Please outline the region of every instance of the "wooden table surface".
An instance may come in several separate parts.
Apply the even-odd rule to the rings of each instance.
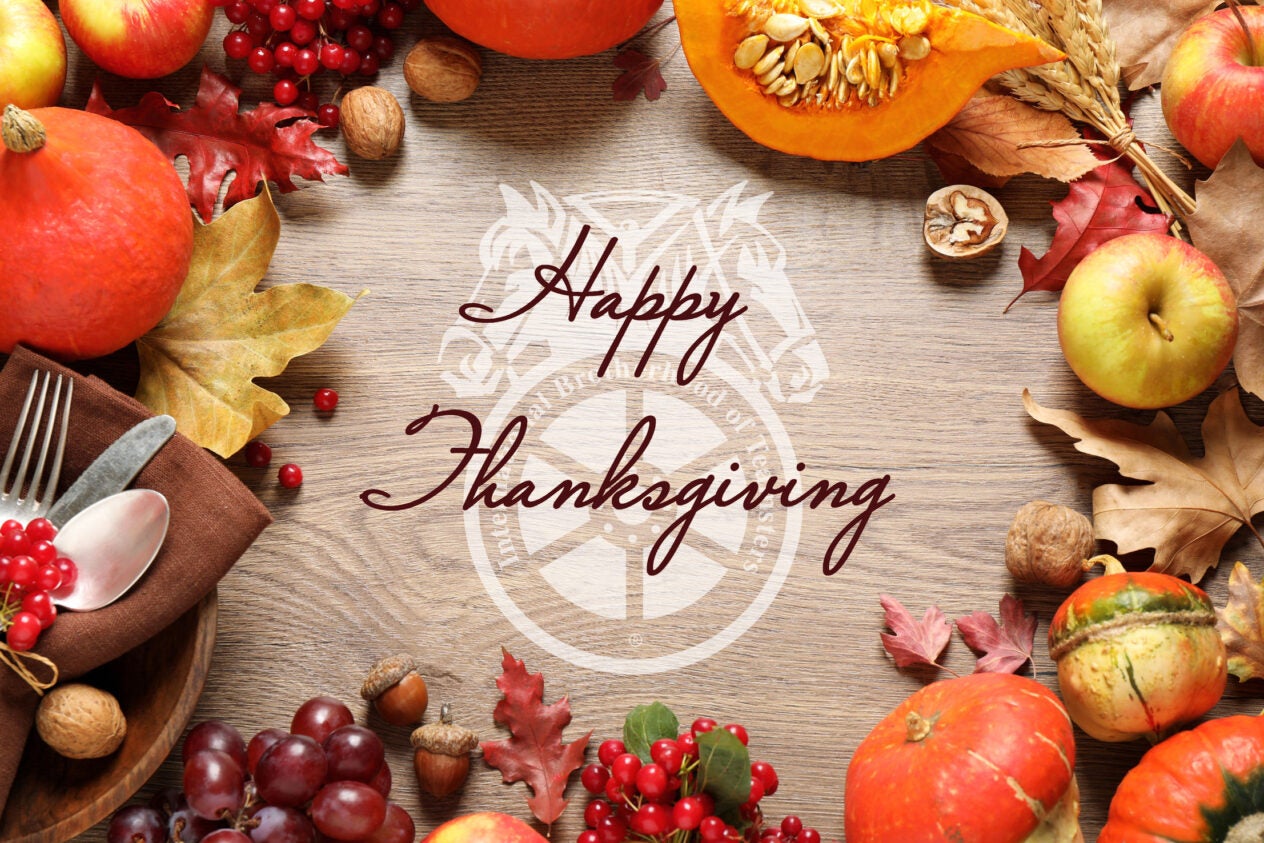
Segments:
[[[1091,488],[1116,476],[1108,463],[1078,454],[1064,435],[1027,418],[1019,397],[1026,386],[1043,405],[1145,421],[1090,394],[1066,367],[1057,345],[1055,296],[1034,293],[1002,313],[1019,286],[1019,248],[1043,253],[1054,231],[1048,204],[1067,188],[1035,178],[1018,178],[996,193],[1012,219],[1008,240],[993,255],[960,264],[932,260],[920,241],[923,201],[943,180],[920,149],[862,166],[787,157],[754,144],[718,114],[677,52],[664,71],[669,87],[659,102],[613,103],[611,55],[540,64],[487,53],[482,87],[465,103],[437,106],[408,96],[397,57],[378,80],[403,102],[408,125],[401,155],[384,163],[352,159],[330,131],[317,135],[353,172],[278,198],[283,234],[265,284],[311,281],[364,296],[324,346],[267,382],[293,410],[262,437],[274,450],[273,470],[249,469],[240,455],[228,462],[277,519],[222,583],[215,662],[194,719],[223,718],[249,733],[288,723],[295,706],[314,694],[335,694],[364,714],[357,688],[373,660],[402,650],[418,657],[433,697],[487,739],[505,736],[491,720],[503,646],[546,677],[546,698],[569,695],[575,718],[565,737],[616,737],[631,706],[661,699],[686,721],[703,714],[748,726],[754,755],[773,762],[783,784],[764,806],[775,818],[793,812],[831,838],[841,838],[844,771],[857,744],[888,711],[932,676],[895,668],[880,646],[880,594],[893,594],[918,615],[931,603],[956,618],[1017,593],[1039,617],[1034,677],[1057,689],[1043,636],[1064,592],[1017,586],[1003,567],[1004,535],[1018,506],[1039,497],[1089,512]],[[575,510],[462,508],[462,480],[424,505],[391,513],[366,507],[361,492],[381,488],[402,502],[422,495],[451,472],[469,425],[448,419],[411,438],[404,428],[436,405],[467,410],[483,422],[485,447],[512,415],[534,416],[521,448],[500,479],[601,479],[628,423],[651,411],[660,422],[638,470],[676,485],[737,460],[746,479],[804,464],[803,482],[889,480],[890,502],[873,512],[845,566],[829,577],[821,569],[827,547],[861,507],[728,509],[699,516],[660,582],[641,578],[642,554],[674,516],[596,510],[586,519]],[[633,331],[607,375],[592,377],[614,325],[584,313],[568,324],[558,298],[511,322],[477,326],[457,311],[468,300],[499,306],[512,290],[534,291],[533,268],[562,260],[582,224],[594,225],[590,247],[618,234],[621,244],[601,281],[634,293],[654,263],[670,278],[699,265],[699,287],[724,282],[750,307],[688,387],[663,379],[706,320],[676,324],[641,379],[630,375],[645,338]],[[457,813],[493,809],[527,816],[524,789],[477,761],[463,795],[439,801],[418,799],[406,730],[383,727],[398,797],[424,832]],[[1077,731],[1085,836],[1096,837],[1116,783],[1147,747],[1100,743]],[[201,61],[155,84],[103,78],[108,101],[120,108],[154,86],[183,106],[192,103]],[[95,72],[71,44],[72,77],[62,103],[82,108]],[[1137,102],[1138,135],[1169,144],[1154,96]],[[1232,683],[1216,714],[1259,710],[1258,688]],[[572,840],[582,828],[583,790],[572,781],[573,804],[554,829],[555,840]],[[1172,411],[1182,430],[1194,440],[1209,394]],[[424,11],[410,15],[399,48],[442,27]],[[296,492],[278,487],[275,465],[295,461],[306,479]],[[945,660],[958,673],[972,670],[973,654],[954,636]],[[1261,570],[1260,549],[1236,538],[1224,554]],[[315,414],[310,395],[322,386],[341,393],[336,413]],[[223,70],[221,15],[202,58]],[[139,795],[180,781],[174,756]],[[651,44],[659,56],[675,53],[677,34],[668,26]],[[1229,563],[1203,583],[1222,602]],[[103,824],[83,837],[104,840]]]

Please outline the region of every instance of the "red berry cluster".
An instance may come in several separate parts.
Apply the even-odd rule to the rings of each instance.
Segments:
[[[821,835],[814,829],[805,827],[797,817],[787,816],[777,828],[764,828],[760,801],[776,792],[780,781],[774,767],[764,760],[751,762],[750,798],[740,809],[740,816],[749,823],[743,833],[715,813],[715,802],[709,793],[698,791],[699,750],[696,735],[721,727],[713,718],[699,718],[676,739],[664,738],[652,743],[649,763],[644,763],[618,739],[605,740],[598,749],[598,761],[583,768],[580,778],[585,789],[596,797],[587,804],[584,815],[587,829],[579,834],[576,843],[626,843],[630,841],[657,841],[665,843],[740,841],[747,843],[821,843]],[[746,746],[749,738],[745,727],[735,723],[722,726]]]
[[[331,102],[322,105],[310,82],[322,72],[343,76],[373,77],[382,63],[391,60],[397,47],[390,34],[401,27],[406,13],[420,6],[421,0],[222,0],[213,0],[214,4],[223,7],[226,18],[236,26],[224,37],[223,48],[229,59],[245,60],[250,72],[274,75],[273,99],[280,106],[295,105],[315,113],[323,126],[333,127],[339,123],[339,108]]]
[[[368,843],[414,843],[416,826],[407,811],[389,800],[393,780],[381,739],[371,730],[355,724],[351,710],[332,697],[317,697],[304,702],[294,714],[289,732],[275,728],[261,730],[247,743],[235,728],[219,720],[204,721],[190,730],[182,745],[183,791],[160,792],[149,805],[129,806],[114,814],[107,832],[107,843],[309,843],[316,840],[361,841]]]
[[[78,571],[72,560],[59,556],[53,541],[58,530],[48,519],[35,518],[25,525],[16,520],[8,520],[0,524],[0,630],[4,630],[7,646],[14,651],[27,651],[34,647],[42,631],[52,626],[57,614],[52,595],[56,592],[68,593],[77,581]]]

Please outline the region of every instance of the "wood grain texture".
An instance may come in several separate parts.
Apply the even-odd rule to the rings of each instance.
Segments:
[[[1078,454],[1062,433],[1029,420],[1019,398],[1024,386],[1044,405],[1144,420],[1090,395],[1063,363],[1055,335],[1056,298],[1037,292],[1001,313],[1020,285],[1016,261],[1022,245],[1043,253],[1054,230],[1048,206],[1066,187],[1034,178],[1018,178],[996,193],[1012,220],[1007,242],[991,255],[967,264],[936,262],[921,244],[922,203],[942,182],[919,149],[864,166],[791,158],[756,146],[729,125],[702,93],[679,55],[666,68],[668,88],[660,102],[612,103],[610,55],[543,64],[487,54],[483,84],[471,101],[442,107],[408,97],[396,59],[378,80],[404,103],[408,126],[401,155],[385,163],[350,160],[353,175],[276,198],[284,231],[266,284],[311,280],[352,293],[369,288],[326,345],[269,382],[293,410],[263,437],[274,449],[273,470],[248,469],[240,457],[229,461],[277,519],[222,583],[216,654],[194,719],[223,718],[246,732],[287,724],[299,703],[320,692],[342,697],[385,736],[398,798],[425,832],[461,811],[500,810],[526,817],[525,791],[478,762],[463,793],[440,802],[418,799],[406,730],[385,725],[355,696],[367,667],[380,656],[406,650],[421,660],[434,710],[450,701],[459,721],[490,739],[504,735],[491,721],[502,645],[546,676],[546,698],[568,694],[576,717],[566,736],[615,737],[629,708],[658,698],[687,720],[702,713],[749,727],[754,755],[775,763],[783,784],[765,808],[773,815],[798,814],[830,839],[842,838],[843,772],[856,745],[887,712],[932,676],[895,669],[880,647],[880,593],[893,594],[916,612],[935,602],[952,618],[980,609],[994,612],[1002,593],[1015,591],[1040,618],[1034,675],[1056,691],[1056,674],[1041,642],[1063,593],[1015,585],[1003,566],[1004,535],[1018,506],[1038,497],[1089,511],[1091,487],[1114,478],[1109,464]],[[805,509],[793,565],[770,607],[735,643],[687,667],[643,677],[581,668],[531,643],[493,603],[473,563],[456,489],[417,509],[391,513],[366,508],[358,494],[372,487],[419,495],[452,467],[454,436],[407,438],[403,428],[438,402],[490,417],[496,400],[456,398],[438,361],[444,336],[483,275],[479,241],[504,213],[501,184],[530,196],[533,182],[562,198],[602,191],[642,189],[692,197],[705,205],[741,182],[745,197],[769,193],[758,219],[784,251],[786,276],[820,343],[831,373],[812,402],[777,405],[774,414],[809,477],[858,482],[889,473],[895,499],[873,516],[845,567],[831,578],[820,571],[824,550],[850,514]],[[555,597],[543,580],[524,577],[520,594],[540,607],[540,624],[627,656],[705,639],[740,611],[751,592],[739,588],[648,624],[637,644],[622,629]],[[1095,838],[1118,780],[1146,749],[1142,744],[1106,745],[1077,732],[1085,835]],[[1136,104],[1138,135],[1170,144],[1154,98]],[[179,104],[191,103],[199,69],[196,63],[156,85]],[[65,104],[83,106],[94,72],[75,52]],[[1234,684],[1216,714],[1258,711],[1257,687]],[[115,107],[132,104],[149,84],[104,78],[106,96]],[[1182,430],[1194,440],[1208,395],[1173,411]],[[274,467],[287,461],[301,464],[306,481],[297,492],[279,488]],[[179,783],[179,756],[171,757],[138,796]],[[441,27],[423,12],[411,15],[400,48]],[[310,396],[320,386],[338,389],[342,400],[333,414],[316,414]],[[578,804],[552,829],[556,840],[573,840],[583,825]],[[1235,539],[1224,555],[1260,568],[1260,548]],[[973,669],[973,655],[954,637],[946,662],[959,673]],[[223,69],[221,17],[202,55],[210,66]],[[650,394],[656,389],[606,379],[592,393]],[[673,52],[677,37],[670,26],[652,44],[661,56]],[[1222,602],[1228,573],[1215,572],[1204,585]],[[346,158],[341,140],[321,132],[321,142]],[[547,377],[558,413],[567,405]],[[83,839],[104,840],[100,825]],[[742,393],[731,383],[726,403]]]

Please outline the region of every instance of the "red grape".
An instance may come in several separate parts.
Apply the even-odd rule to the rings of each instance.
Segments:
[[[362,726],[353,724],[336,729],[324,740],[323,747],[328,764],[327,778],[331,781],[349,780],[370,783],[384,763],[384,747],[380,738],[372,731]]]
[[[277,728],[267,728],[255,734],[247,745],[247,770],[253,776],[256,770],[258,762],[265,751],[278,741],[288,736],[289,733]]]
[[[387,802],[385,821],[366,839],[366,843],[411,843],[415,838],[415,825],[410,815],[399,805]]]
[[[211,832],[202,839],[202,843],[251,843],[251,838],[243,832],[230,828],[221,828]]]
[[[200,752],[185,760],[183,776],[183,787],[191,809],[200,816],[209,819],[217,819],[240,810],[244,802],[244,774],[242,768],[226,753],[213,749]]]
[[[166,843],[167,827],[158,811],[152,808],[133,804],[118,811],[111,820],[107,832],[107,843]]]
[[[334,730],[354,723],[354,716],[348,707],[335,698],[327,696],[319,696],[308,700],[299,707],[292,720],[291,733],[306,735],[319,743],[324,741]]]
[[[362,840],[375,832],[384,822],[386,815],[386,800],[375,790],[365,783],[344,781],[330,784],[321,789],[312,802],[310,813],[318,831],[329,837],[345,841]]]
[[[325,783],[328,767],[325,754],[317,742],[307,735],[296,734],[283,737],[263,752],[256,766],[255,783],[259,796],[267,803],[284,807],[297,807],[309,801]]]
[[[207,750],[218,750],[230,756],[242,770],[247,769],[247,756],[246,745],[243,738],[236,728],[222,721],[213,719],[199,723],[190,730],[183,741],[182,750],[182,758],[186,764],[196,753]]]
[[[303,812],[294,808],[266,805],[253,814],[252,821],[257,824],[249,829],[249,836],[253,843],[316,843],[316,828]]]

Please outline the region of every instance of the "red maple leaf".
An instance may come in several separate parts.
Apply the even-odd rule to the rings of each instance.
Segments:
[[[936,606],[928,607],[921,621],[916,620],[900,602],[893,597],[883,594],[880,598],[880,602],[885,611],[885,622],[894,634],[882,633],[881,637],[884,649],[891,655],[899,668],[920,665],[940,666],[936,661],[947,644],[951,635],[951,627],[942,611]]]
[[[524,780],[535,794],[526,800],[534,816],[547,825],[556,821],[568,803],[563,797],[570,774],[582,765],[591,732],[569,744],[562,744],[562,731],[571,721],[569,700],[565,696],[548,706],[543,703],[544,680],[542,674],[530,674],[522,661],[515,659],[507,650],[503,650],[502,675],[496,682],[504,696],[494,709],[493,719],[510,730],[512,737],[506,740],[482,742],[481,746],[486,762],[500,771],[506,784]]]
[[[1000,601],[1000,623],[987,613],[978,611],[957,620],[956,624],[966,644],[972,649],[984,653],[977,660],[974,672],[1016,673],[1031,657],[1037,623],[1036,614],[1026,614],[1021,600],[1006,593]]]
[[[633,48],[627,48],[617,53],[613,60],[614,65],[625,71],[613,82],[614,101],[632,101],[641,93],[643,93],[648,101],[656,101],[667,86],[661,73],[660,62]]]
[[[224,209],[255,195],[261,182],[273,181],[282,193],[297,190],[292,177],[321,181],[323,175],[348,173],[347,167],[336,160],[333,154],[315,145],[310,137],[321,126],[311,118],[311,112],[295,107],[281,107],[265,101],[249,112],[238,112],[241,90],[224,77],[204,67],[194,107],[184,111],[157,92],[145,93],[137,106],[114,110],[105,101],[98,84],[94,86],[85,110],[115,119],[140,130],[173,160],[184,155],[189,161],[188,197],[204,221],[210,222],[218,193],[229,172],[237,173],[224,198]]]
[[[1098,167],[1070,185],[1067,196],[1053,203],[1053,215],[1058,225],[1048,253],[1038,258],[1024,246],[1018,262],[1023,278],[1023,288],[1006,309],[1026,293],[1034,290],[1057,291],[1062,289],[1071,272],[1081,259],[1107,241],[1126,234],[1141,232],[1164,232],[1170,224],[1169,216],[1153,210],[1154,201],[1132,176],[1132,163],[1122,159]]]

